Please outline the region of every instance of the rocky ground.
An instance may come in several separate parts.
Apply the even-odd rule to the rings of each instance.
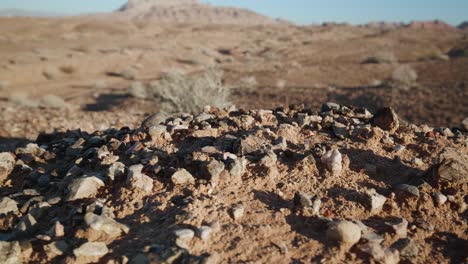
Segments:
[[[401,120],[391,108],[380,109],[372,114],[367,109],[327,103],[318,111],[301,107],[279,108],[272,110],[226,110],[207,108],[199,116],[185,115],[168,119],[160,124],[149,116],[137,129],[123,128],[103,128],[93,133],[77,130],[40,135],[36,142],[0,154],[0,263],[92,263],[430,263],[463,263],[468,261],[467,205],[468,175],[468,135],[461,130],[413,125]]]

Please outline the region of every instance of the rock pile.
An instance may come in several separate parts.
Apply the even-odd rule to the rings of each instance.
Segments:
[[[270,110],[227,110],[208,108],[200,116],[185,115],[168,119],[160,123],[147,119],[139,129],[124,128],[102,130],[91,133],[72,131],[40,136],[37,142],[9,153],[0,153],[0,259],[2,263],[32,262],[37,263],[96,263],[161,263],[289,262],[294,259],[307,262],[313,259],[328,259],[334,262],[352,262],[361,259],[365,262],[396,263],[401,260],[417,263],[430,261],[416,252],[430,252],[432,262],[466,261],[466,251],[454,252],[451,248],[467,248],[466,204],[468,143],[466,135],[460,132],[448,134],[442,130],[408,124],[402,121],[392,109],[386,108],[373,115],[365,109],[326,103],[318,113],[300,106]]]

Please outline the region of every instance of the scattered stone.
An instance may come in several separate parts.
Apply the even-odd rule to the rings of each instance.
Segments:
[[[440,193],[436,193],[432,196],[434,197],[434,201],[437,206],[442,206],[447,201],[448,197]]]
[[[58,221],[56,221],[54,225],[52,227],[48,233],[53,237],[58,238],[63,237],[65,234],[65,229],[63,225]]]
[[[73,252],[76,257],[99,257],[99,258],[107,254],[109,251],[105,243],[101,242],[87,242],[83,244],[78,248],[74,249]]]
[[[10,242],[0,241],[0,263],[5,264],[16,264],[21,263],[21,248],[19,243],[15,241],[14,242]]]
[[[304,211],[305,211],[310,214],[315,216],[320,214],[319,213],[321,204],[321,199],[316,195],[309,195],[305,193],[301,192],[296,192],[294,198],[294,203],[295,207],[299,207]]]
[[[66,242],[62,240],[63,241],[55,241],[49,244],[45,245],[44,249],[49,259],[55,258],[55,257],[64,255],[65,254],[69,251],[69,246]]]
[[[91,198],[96,196],[98,192],[99,188],[103,187],[105,185],[102,180],[94,176],[89,176],[91,177],[86,177],[73,180],[68,186],[69,193],[67,201],[73,201],[81,199]]]
[[[130,186],[132,188],[143,191],[147,193],[151,192],[153,188],[153,179],[148,176],[143,174],[142,171],[144,166],[140,164],[136,165],[134,165],[130,167],[129,168],[127,176],[127,182]]]
[[[125,166],[124,164],[119,162],[115,162],[110,166],[108,170],[107,175],[111,181],[114,181],[117,177],[117,179],[121,177],[125,174]]]
[[[403,238],[399,240],[392,246],[395,248],[400,251],[400,255],[402,258],[409,259],[413,259],[417,257],[419,253],[419,249],[415,241],[411,239],[407,238]]]
[[[336,123],[332,126],[335,136],[339,138],[340,139],[344,139],[349,137],[349,132],[346,126],[342,124],[334,122]]]
[[[197,234],[202,240],[206,241],[210,239],[211,234],[213,230],[211,227],[207,226],[202,226],[197,230]]]
[[[376,214],[376,213],[380,212],[387,199],[386,198],[386,197],[380,194],[374,189],[370,189],[365,192],[366,201],[366,205],[372,214]]]
[[[195,184],[195,178],[185,169],[179,169],[173,174],[171,178],[173,183],[176,185],[191,185]]]
[[[87,225],[91,228],[96,231],[101,231],[108,235],[109,237],[113,239],[118,237],[125,233],[125,234],[129,232],[129,228],[125,225],[124,225],[105,215],[97,215],[90,212],[85,215],[85,221]]]
[[[243,205],[237,205],[232,208],[232,216],[235,221],[239,221],[244,215],[244,213],[245,209]]]
[[[326,102],[328,103],[323,104],[321,108],[321,112],[323,113],[324,112],[328,112],[334,110],[334,111],[338,111],[340,109],[340,105],[336,103],[330,102]]]
[[[404,145],[398,144],[394,146],[393,149],[396,153],[398,153],[406,149],[406,147]]]
[[[396,193],[403,197],[400,198],[403,198],[414,197],[418,198],[420,197],[420,193],[418,188],[415,186],[410,185],[406,184],[400,184],[395,187],[395,189]]]
[[[174,233],[176,237],[176,242],[175,240],[176,245],[182,248],[187,249],[188,249],[188,243],[194,238],[195,234],[195,233],[193,230],[189,229],[181,229],[174,231]]]
[[[341,154],[338,150],[334,149],[327,152],[322,156],[321,160],[326,169],[334,176],[338,176],[341,175],[342,167],[342,156]]]
[[[338,221],[331,223],[326,232],[327,239],[334,243],[338,243],[338,245],[343,246],[350,247],[360,241],[361,235],[361,231],[360,227],[352,222],[343,220],[344,221]]]
[[[230,170],[229,171],[230,175],[235,178],[241,178],[246,172],[247,164],[248,160],[243,157],[242,158],[238,158],[234,160],[233,165],[232,165]]]
[[[9,153],[7,152],[3,152],[5,153],[0,153],[0,183],[6,179],[10,174],[13,170],[15,166],[15,160],[13,156]]]
[[[396,235],[400,238],[405,238],[407,235],[408,226],[408,222],[407,220],[403,218],[398,218],[400,219],[395,219],[395,221],[385,223],[390,226]]]
[[[391,108],[383,108],[379,110],[378,110],[372,118],[371,123],[375,126],[379,127],[384,130],[388,131],[392,134],[396,132],[398,130],[399,126],[399,119],[397,115],[393,109]]]
[[[468,154],[458,149],[452,148],[446,148],[439,156],[438,161],[432,166],[428,170],[426,174],[430,178],[438,184],[459,184],[468,183]]]
[[[11,212],[14,213],[18,212],[17,202],[12,199],[8,198],[9,197],[5,197],[0,199],[0,215],[5,214],[7,214]]]
[[[225,167],[224,163],[213,159],[207,166],[208,173],[210,174],[210,181],[213,186],[215,186],[218,184],[219,180],[220,174],[224,171]]]
[[[18,223],[16,227],[17,230],[22,232],[26,232],[31,234],[35,232],[37,228],[37,222],[35,218],[30,214],[25,214]]]

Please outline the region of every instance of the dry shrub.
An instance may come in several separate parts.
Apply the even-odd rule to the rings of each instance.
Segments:
[[[160,111],[166,115],[170,115],[186,113],[198,114],[202,111],[204,107],[208,105],[223,108],[231,105],[229,98],[231,89],[223,85],[222,80],[223,73],[220,69],[211,68],[200,74],[193,76],[186,75],[179,71],[173,70],[167,73],[158,81],[151,84],[149,88],[149,95],[160,101]]]
[[[403,88],[409,88],[415,85],[417,80],[418,76],[415,70],[413,69],[408,65],[402,65],[394,70],[391,77],[391,81],[395,84]]]
[[[372,56],[368,57],[364,62],[365,63],[373,63],[377,64],[388,63],[394,63],[398,62],[398,60],[393,52],[387,51],[382,51],[378,52]]]
[[[59,68],[62,73],[68,74],[70,75],[76,73],[77,70],[75,66],[71,65],[62,65],[64,66],[60,66]]]

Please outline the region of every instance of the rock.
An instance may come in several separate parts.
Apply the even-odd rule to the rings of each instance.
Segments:
[[[99,258],[107,254],[109,251],[105,243],[101,242],[87,242],[83,244],[80,247],[73,250],[74,255],[79,258],[80,257],[99,257]]]
[[[400,255],[398,250],[392,249],[384,249],[380,243],[367,243],[359,246],[359,249],[370,256],[378,263],[387,264],[398,264],[400,260]]]
[[[57,220],[51,229],[50,229],[48,233],[53,237],[57,238],[62,237],[65,235],[65,230],[63,225],[58,221]]]
[[[306,211],[312,215],[319,215],[319,212],[321,204],[321,199],[316,195],[309,195],[305,193],[301,192],[296,192],[294,198],[294,204],[296,207],[300,207],[304,211]]]
[[[244,213],[245,209],[243,205],[237,205],[232,208],[232,216],[235,221],[239,221],[244,215]]]
[[[246,158],[242,157],[243,158],[239,158],[235,159],[229,171],[230,175],[235,178],[241,178],[246,172],[247,166],[247,162],[248,162]]]
[[[81,199],[91,198],[96,196],[98,192],[99,188],[103,187],[105,185],[103,181],[95,176],[86,177],[73,180],[68,186],[69,193],[68,196],[67,201],[73,201]]]
[[[391,108],[383,108],[379,110],[378,110],[372,118],[371,123],[375,126],[379,127],[384,130],[388,131],[392,134],[396,132],[398,130],[399,126],[399,119],[397,115],[393,109]]]
[[[465,118],[462,122],[462,129],[466,132],[468,132],[468,118]]]
[[[201,123],[205,121],[207,121],[211,119],[215,119],[217,117],[211,114],[202,114],[197,116],[194,119],[195,122],[197,123]]]
[[[176,242],[175,240],[176,245],[182,248],[187,249],[188,249],[188,243],[194,238],[195,234],[195,233],[193,230],[189,229],[181,229],[174,231],[174,233],[176,237]]]
[[[183,169],[179,169],[173,174],[171,178],[173,183],[176,185],[186,185],[195,184],[195,179],[187,170]]]
[[[342,156],[341,154],[338,150],[334,149],[327,152],[322,156],[321,160],[323,164],[328,171],[332,173],[333,176],[337,176],[341,175],[342,167]]]
[[[116,238],[120,236],[124,233],[128,233],[130,229],[126,226],[105,215],[97,215],[91,212],[90,212],[85,215],[85,221],[87,225],[91,228],[96,231],[101,231],[108,235],[112,239]]]
[[[327,239],[339,245],[350,247],[360,241],[361,235],[361,231],[360,227],[352,222],[343,220],[344,221],[338,221],[331,223],[326,232]]]
[[[45,108],[60,109],[64,109],[68,107],[68,105],[62,98],[55,95],[47,95],[43,97],[42,97],[39,104],[40,104],[40,106]]]
[[[7,152],[3,152],[5,153],[0,153],[0,183],[6,179],[10,174],[13,170],[15,166],[15,160],[13,156],[9,153]]]
[[[380,212],[387,199],[386,198],[386,197],[378,193],[377,193],[375,189],[370,189],[365,192],[366,201],[366,205],[372,214],[374,214]]]
[[[160,138],[164,138],[164,136],[167,132],[167,127],[164,125],[155,125],[148,128],[148,133],[154,141],[154,139],[156,139]]]
[[[159,113],[156,113],[149,116],[142,122],[141,127],[147,130],[148,129],[153,126],[157,126],[162,122],[163,122],[165,118],[164,117],[163,115]]]
[[[213,186],[215,186],[218,184],[219,180],[220,174],[224,171],[225,167],[224,163],[213,159],[207,166],[208,173],[210,174],[210,181]]]
[[[5,214],[7,214],[11,212],[14,213],[18,212],[17,202],[12,199],[8,198],[9,197],[5,197],[1,199],[0,200],[0,215]]]
[[[206,241],[209,240],[210,237],[213,229],[211,227],[207,226],[202,226],[197,230],[197,234],[202,240]]]
[[[402,197],[398,197],[400,198],[406,198],[413,197],[418,198],[420,197],[420,193],[418,188],[415,186],[410,185],[406,184],[400,184],[395,187],[395,189],[396,193]]]
[[[239,140],[235,145],[235,149],[237,154],[242,155],[252,154],[261,150],[262,140],[259,138],[255,136],[249,136],[244,139]]]
[[[61,241],[55,241],[49,244],[45,245],[44,249],[48,257],[49,260],[58,256],[61,256],[67,253],[69,249],[69,245],[64,241],[63,240]]]
[[[434,201],[437,206],[441,206],[447,201],[448,197],[440,193],[436,193],[432,196],[434,197]]]
[[[143,174],[141,171],[143,170],[143,165],[139,164],[138,165],[134,165],[130,167],[129,168],[127,176],[127,182],[130,186],[131,188],[143,191],[147,193],[149,193],[152,191],[153,187],[154,180],[148,176]]]
[[[21,248],[19,243],[15,241],[14,242],[10,242],[0,241],[0,263],[5,264],[16,264],[21,263]]]
[[[334,110],[334,111],[338,111],[340,109],[340,105],[336,103],[330,102],[326,102],[328,103],[323,104],[321,108],[321,112],[323,113],[324,112],[328,112]]]
[[[334,133],[336,137],[337,137],[340,139],[344,139],[349,137],[349,132],[346,126],[342,124],[335,122],[335,123],[332,127]]]
[[[107,175],[111,181],[114,181],[117,177],[117,179],[123,176],[125,172],[125,166],[124,164],[119,162],[115,162],[108,168]]]
[[[131,96],[138,99],[146,99],[148,96],[146,89],[146,87],[140,82],[133,82],[129,88],[128,92],[130,96]]]
[[[391,222],[387,222],[386,224],[390,226],[396,235],[400,238],[404,238],[407,236],[408,222],[406,219],[402,218],[398,218]]]
[[[406,259],[413,259],[417,257],[419,253],[419,249],[417,245],[414,240],[407,238],[403,238],[394,243],[393,247],[399,250],[400,254],[400,256]]]
[[[433,181],[438,184],[461,184],[468,183],[468,155],[464,152],[460,150],[453,148],[446,148],[439,156],[437,162],[429,168],[426,174]]]

